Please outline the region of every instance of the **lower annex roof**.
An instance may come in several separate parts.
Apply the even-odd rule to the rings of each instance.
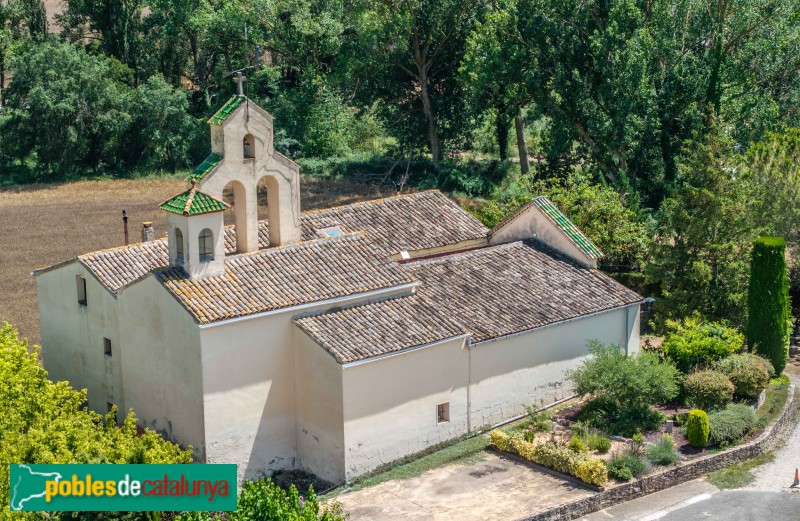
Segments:
[[[301,318],[294,322],[341,363],[348,363],[394,352],[467,333],[471,334],[473,342],[481,342],[595,313],[641,302],[642,297],[598,270],[582,268],[535,241],[520,241],[437,258],[401,264],[404,272],[421,283],[415,295],[366,305],[336,312]]]

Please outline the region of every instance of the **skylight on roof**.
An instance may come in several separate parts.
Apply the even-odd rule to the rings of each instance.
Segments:
[[[327,228],[319,229],[318,232],[321,237],[326,238],[341,236],[344,232],[338,227],[329,227]]]

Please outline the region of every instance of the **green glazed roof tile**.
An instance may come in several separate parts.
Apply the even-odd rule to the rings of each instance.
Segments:
[[[202,179],[216,167],[222,159],[222,156],[212,153],[184,180],[188,182],[195,181],[199,181]]]
[[[582,251],[591,258],[599,258],[604,255],[599,248],[587,237],[546,197],[541,196],[533,199],[532,203],[542,210],[578,247]]]
[[[233,96],[213,115],[209,118],[208,123],[218,125],[224,123],[227,119],[246,98],[242,96]]]
[[[169,212],[181,215],[195,215],[216,212],[225,210],[228,206],[226,203],[199,191],[193,182],[192,188],[187,191],[172,198],[162,203],[159,208]]]

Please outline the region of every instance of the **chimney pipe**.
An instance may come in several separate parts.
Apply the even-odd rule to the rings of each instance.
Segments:
[[[141,234],[142,242],[146,242],[154,240],[155,237],[153,225],[153,222],[143,222],[142,227]]]
[[[122,211],[122,212],[124,228],[124,242],[126,246],[129,244],[128,221],[128,217],[127,214],[125,210]]]

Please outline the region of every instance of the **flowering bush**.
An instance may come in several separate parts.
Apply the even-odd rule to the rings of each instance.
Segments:
[[[490,431],[490,442],[496,446],[499,450],[510,452],[511,448],[510,443],[511,439],[509,435],[503,431],[498,429]]]
[[[593,459],[581,461],[575,466],[574,475],[580,479],[588,483],[600,486],[605,485],[608,481],[608,467],[601,459]]]

